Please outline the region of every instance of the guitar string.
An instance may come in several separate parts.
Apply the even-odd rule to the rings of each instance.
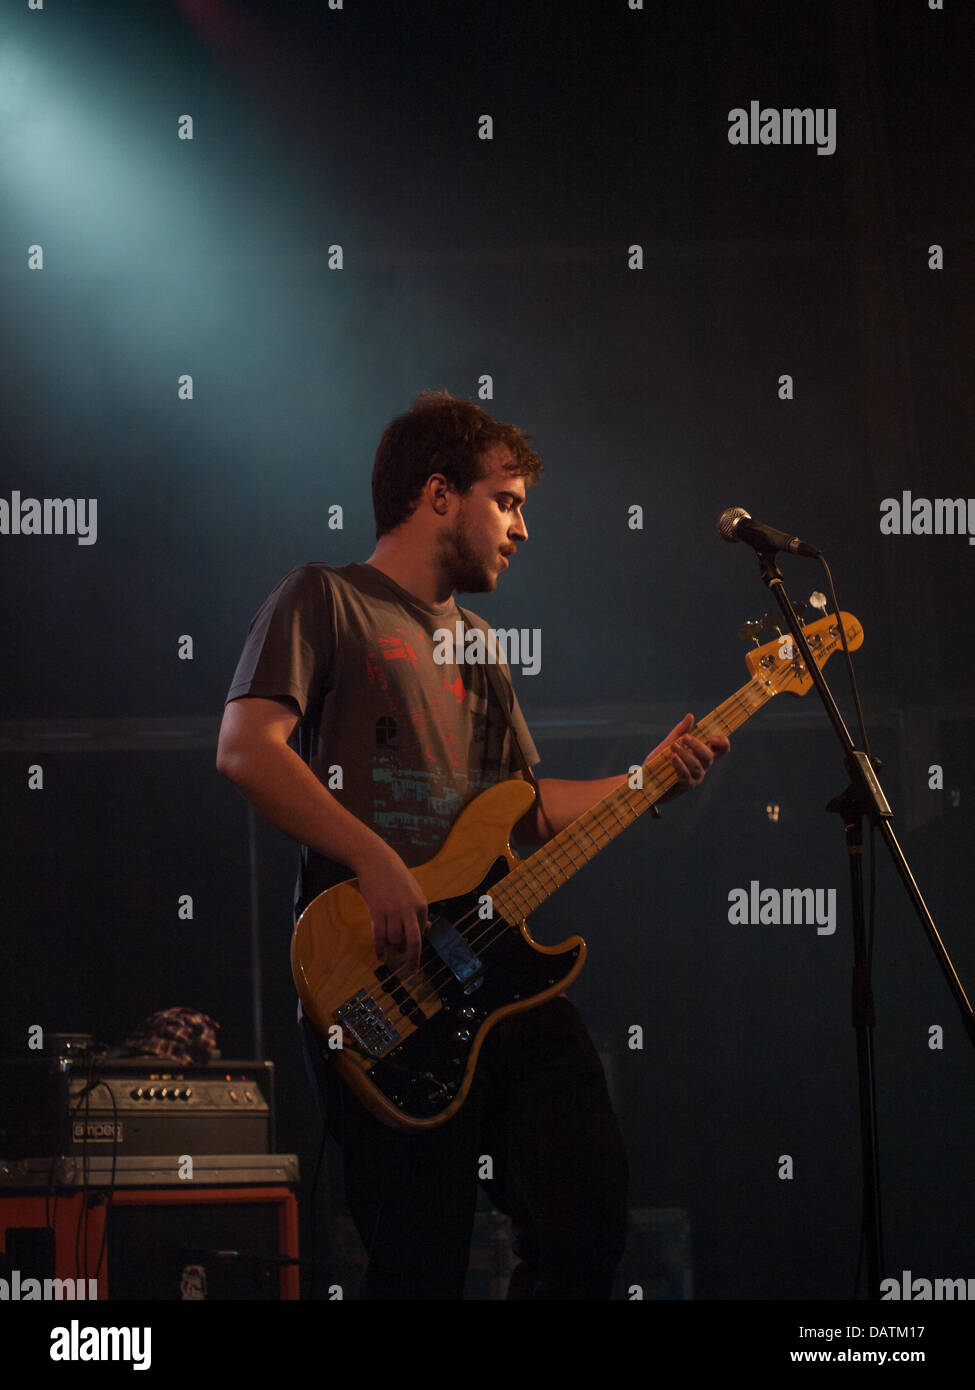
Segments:
[[[614,802],[623,790],[623,783],[589,811],[597,828],[597,836],[586,835],[592,842],[593,855],[587,855],[583,847],[581,860],[575,859],[571,852],[582,832],[576,832],[555,852],[551,853],[551,842],[543,848],[549,852],[557,867],[568,871],[563,878],[546,868],[551,883],[548,890],[534,902],[532,892],[517,895],[528,899],[519,904],[524,918],[616,836],[642,814],[678,781],[665,750],[653,761],[660,764],[660,773],[655,776],[651,788],[633,789],[628,791],[651,790],[655,793],[646,805],[634,809],[633,802],[637,798],[622,796],[621,803],[624,815],[620,816]],[[764,677],[760,672],[689,731],[693,735],[706,738],[715,730],[724,733],[731,733],[792,680],[792,668],[782,666],[769,677]],[[499,886],[518,873],[532,861],[520,861]],[[838,644],[838,638],[827,638],[824,660]],[[510,927],[518,926],[519,922],[507,922],[487,945],[491,944]],[[481,936],[468,942],[472,945],[480,945],[488,931]],[[608,815],[615,816],[617,827],[605,823]],[[537,867],[530,876],[539,878]],[[742,715],[736,722],[734,714]]]
[[[479,937],[471,938],[466,935],[466,929],[476,924],[476,908],[451,925],[463,934],[466,942],[472,949],[476,948],[483,954],[510,930],[518,928],[521,921],[557,888],[563,884],[592,858],[583,852],[581,861],[575,862],[567,852],[567,846],[563,845],[553,856],[550,846],[544,846],[556,861],[560,855],[568,857],[568,872],[561,879],[549,869],[537,865],[532,875],[540,879],[545,875],[550,881],[549,886],[538,902],[531,902],[534,895],[529,892],[526,902],[513,904],[521,907],[522,917],[513,922],[503,918],[500,926],[492,933],[493,921]],[[645,806],[634,812],[627,821],[617,816],[618,828],[607,830],[605,825],[599,823],[599,818],[609,812],[615,815],[615,807],[598,804],[590,810],[597,832],[586,837],[592,842],[593,856],[609,843],[621,829],[625,828],[677,783],[678,779],[667,759],[667,753],[658,754],[662,767],[662,775],[658,775],[650,789],[655,793]],[[456,978],[446,966],[439,965],[431,967],[421,967],[408,976],[396,977],[401,987],[409,993],[411,989],[420,994],[414,982],[418,980],[436,992],[440,986]],[[724,723],[718,716],[718,711],[728,706],[739,708],[744,711],[744,718],[738,724],[727,725],[727,731],[731,731],[759,708],[769,696],[762,692],[762,702],[749,706],[739,691],[689,732],[696,736],[706,732],[705,725],[711,727]],[[391,1022],[399,1013],[399,1021],[406,1017],[402,1007],[390,996],[392,1007],[388,1009],[380,995],[370,994],[366,997],[384,1009]],[[529,864],[531,860],[521,860],[497,886],[501,887]],[[751,691],[753,682],[742,688]],[[608,795],[613,797],[619,789]]]
[[[493,921],[480,936],[472,938],[466,935],[466,928],[476,925],[477,910],[473,909],[452,925],[465,936],[467,944],[483,953],[510,930],[518,928],[521,920],[587,863],[623,829],[627,827],[679,781],[664,750],[658,757],[660,768],[649,787],[627,789],[633,791],[654,792],[645,805],[634,810],[631,805],[624,805],[628,818],[621,818],[610,801],[622,788],[623,784],[589,810],[596,830],[593,834],[577,831],[573,837],[553,853],[550,844],[544,847],[559,868],[569,871],[560,876],[549,869],[537,865],[530,875],[540,880],[545,876],[550,880],[547,889],[536,903],[530,890],[527,894],[509,887],[507,893],[524,899],[512,905],[521,908],[521,917],[512,922],[502,917],[502,924],[492,933]],[[722,732],[731,732],[760,707],[769,696],[753,680],[732,696],[690,731],[695,737],[717,728]],[[404,990],[419,976],[435,989],[456,977],[445,967],[440,974],[431,974],[427,966],[400,980]],[[532,860],[520,860],[496,887],[502,888],[510,878],[528,876],[527,867]],[[571,850],[582,833],[591,841],[592,855],[586,855],[584,848],[580,859],[572,858]],[[736,723],[727,723],[721,712],[731,709],[743,710],[743,718]],[[761,700],[755,703],[746,702],[742,691],[761,692]],[[607,815],[613,815],[618,825],[607,828],[604,822]]]
[[[618,794],[624,783],[584,814],[591,817],[598,829],[598,835],[586,835],[592,840],[593,856],[584,855],[578,864],[567,853],[567,846],[585,832],[580,832],[553,853],[550,844],[540,847],[549,851],[549,857],[557,861],[560,855],[567,855],[569,872],[561,880],[545,866],[537,866],[532,872],[537,879],[546,874],[552,882],[537,902],[532,902],[533,894],[517,895],[526,897],[529,907],[522,906],[522,917],[513,922],[504,919],[492,936],[493,923],[478,937],[471,939],[464,933],[478,921],[477,910],[473,909],[450,925],[462,934],[469,947],[477,947],[482,955],[511,930],[517,929],[524,918],[587,863],[619,833],[647,810],[678,781],[664,749],[658,756],[666,779],[660,787],[661,776],[654,777],[654,797],[625,820],[616,817],[620,827],[609,830],[599,823],[599,817],[607,812],[616,815],[615,807],[603,805]],[[792,668],[784,665],[767,678],[756,672],[749,681],[689,731],[692,736],[706,735],[715,728],[722,732],[732,732],[792,681]],[[428,988],[436,993],[441,985],[456,981],[456,977],[448,967],[438,965],[431,968],[422,965],[406,977],[396,976],[398,986],[410,994],[414,992],[423,997],[415,982],[419,981],[425,993]],[[379,1007],[389,1021],[410,1021],[399,1003],[380,986],[377,994],[373,985],[365,995],[368,1000]],[[515,877],[532,862],[533,856],[527,860],[519,860],[516,865],[496,886],[500,888],[511,878]],[[825,645],[824,660],[839,643],[839,638],[830,638]],[[725,713],[742,712],[742,719],[726,724]],[[746,699],[746,694],[751,694],[754,704]]]
[[[638,790],[654,794],[647,797],[647,804],[637,809],[623,803],[623,817],[607,797],[605,806],[598,803],[592,809],[592,831],[578,831],[554,852],[548,847],[551,866],[536,866],[529,875],[542,882],[543,877],[549,880],[546,892],[534,902],[536,895],[529,889],[525,891],[516,886],[503,887],[509,878],[528,878],[527,861],[519,861],[498,885],[512,902],[513,907],[520,910],[520,916],[512,922],[502,915],[500,925],[492,921],[478,937],[469,936],[466,929],[475,925],[476,909],[471,909],[466,918],[462,918],[452,925],[463,933],[469,946],[483,954],[510,930],[519,928],[523,919],[586,864],[620,832],[631,824],[679,781],[670,764],[664,763],[650,785]],[[590,842],[591,853],[587,854],[585,846],[580,841],[582,836]],[[449,983],[451,972],[447,969],[441,979]],[[608,816],[613,816],[617,824],[608,823]],[[694,733],[702,732],[700,726],[696,726]]]
[[[727,731],[731,732],[761,707],[771,696],[764,687],[770,683],[763,679],[754,678],[689,731],[695,736],[708,732],[706,728],[725,723],[718,713],[729,708],[743,711],[743,718],[736,723],[727,724]],[[442,985],[457,979],[448,968],[438,964],[432,968],[421,966],[406,977],[396,976],[400,987],[409,993],[414,992],[423,998],[415,983],[418,979],[425,990],[428,986],[435,994]],[[656,778],[662,785],[651,787],[655,792],[653,799],[633,815],[629,821],[620,821],[620,829],[625,828],[673,786],[678,782],[665,751],[658,755],[665,774],[663,779]],[[539,865],[533,873],[539,878],[544,871],[550,879],[550,886],[537,903],[530,902],[533,895],[528,894],[528,908],[522,903],[522,917],[526,916],[586,863],[591,861],[584,853],[581,863],[570,862],[570,872],[560,880],[548,870],[541,870]],[[500,926],[491,936],[491,927],[487,927],[482,935],[472,940],[465,935],[465,940],[472,949],[476,946],[482,954],[511,930],[519,927],[521,919],[511,922],[503,918]],[[382,996],[385,991],[375,995],[372,987],[366,997],[380,1008],[390,1022],[409,1020],[402,1007],[390,994],[386,996],[390,1001],[388,1006]],[[613,811],[612,807],[602,808],[601,802],[589,810],[598,828],[598,835],[589,836],[593,843],[593,854],[597,853],[614,838],[617,831],[612,833],[598,823],[598,816],[608,810]],[[464,934],[466,928],[476,923],[476,909],[471,909],[466,916],[453,923],[454,928]],[[498,883],[499,887],[530,863],[531,859],[519,861],[515,868]],[[750,704],[744,698],[746,691],[761,697],[756,703]],[[788,683],[789,675],[787,671],[781,684]],[[619,789],[615,789],[608,797],[616,795]],[[564,845],[555,856],[564,852]],[[491,939],[481,944],[488,935]],[[550,851],[550,846],[542,846]]]

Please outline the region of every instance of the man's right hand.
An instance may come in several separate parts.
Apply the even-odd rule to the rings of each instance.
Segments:
[[[380,842],[370,848],[353,867],[357,870],[358,887],[369,913],[376,953],[389,967],[397,972],[418,969],[424,932],[427,924],[427,900],[416,878],[397,853],[384,843]]]

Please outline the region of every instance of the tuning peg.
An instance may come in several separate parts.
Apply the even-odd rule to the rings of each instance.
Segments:
[[[827,609],[827,601],[826,597],[822,592],[816,591],[810,595],[810,604],[815,608],[821,611],[825,617]]]
[[[758,634],[761,632],[763,624],[755,620],[746,622],[739,630],[737,636],[745,642],[752,641],[756,646],[760,645]]]

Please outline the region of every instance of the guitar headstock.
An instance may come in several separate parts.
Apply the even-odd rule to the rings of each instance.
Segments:
[[[812,679],[790,633],[785,632],[766,644],[755,648],[746,655],[746,662],[750,675],[759,677],[779,693],[787,692],[803,696],[812,686]],[[802,630],[818,666],[822,667],[835,650],[843,650],[838,621],[843,622],[848,645],[851,651],[858,649],[863,643],[863,630],[857,619],[848,613],[842,613],[838,620],[836,615],[828,615],[804,626]]]

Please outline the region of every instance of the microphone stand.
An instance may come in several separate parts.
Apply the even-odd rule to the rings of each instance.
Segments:
[[[794,639],[795,647],[816,687],[843,751],[843,760],[850,783],[843,792],[828,803],[826,810],[841,815],[845,827],[852,902],[854,959],[852,981],[853,1024],[856,1033],[863,1185],[862,1241],[866,1247],[868,1298],[879,1299],[883,1259],[876,1109],[873,1063],[874,1002],[866,937],[862,870],[863,816],[868,816],[872,825],[880,829],[894,863],[960,1009],[970,1041],[975,1045],[975,1015],[892,828],[892,812],[876,774],[881,762],[856,749],[821,670],[812,655],[775,560],[776,550],[759,551],[759,567],[764,584],[773,592]]]

